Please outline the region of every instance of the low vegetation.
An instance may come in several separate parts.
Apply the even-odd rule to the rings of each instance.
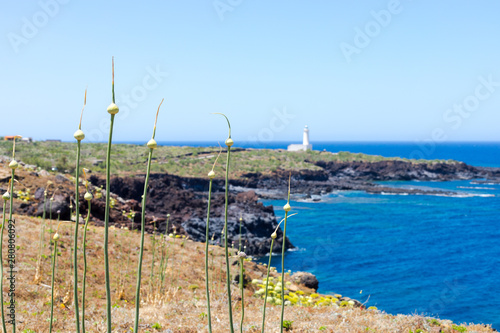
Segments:
[[[402,158],[388,158],[376,155],[369,155],[358,153],[341,152],[334,154],[328,152],[312,151],[297,153],[284,150],[254,149],[244,149],[232,148],[231,153],[231,176],[236,178],[251,172],[267,174],[280,168],[287,170],[299,170],[303,169],[316,170],[321,169],[312,163],[319,161],[332,161],[341,162],[358,161],[375,162],[387,160],[393,160],[410,161]],[[165,172],[186,177],[205,177],[212,164],[213,158],[219,153],[219,147],[191,147],[163,146],[159,145],[155,153],[154,162],[151,166],[151,172]],[[54,167],[60,172],[74,173],[74,143],[58,142],[44,142],[40,141],[31,143],[17,142],[17,152],[19,159],[26,163],[49,171]],[[144,149],[144,145],[124,144],[114,144],[112,155],[113,160],[111,164],[113,173],[121,175],[144,173],[144,167],[147,163],[148,151]],[[105,174],[106,143],[81,143],[81,166],[98,173]],[[12,147],[12,143],[0,141],[0,155],[8,155]],[[417,163],[431,163],[436,162],[455,163],[451,160],[411,160]]]

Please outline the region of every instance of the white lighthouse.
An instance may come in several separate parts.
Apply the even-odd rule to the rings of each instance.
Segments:
[[[312,145],[310,144],[309,137],[309,130],[307,125],[306,125],[303,132],[303,143],[301,144],[292,144],[288,146],[288,151],[303,151],[312,150]]]
[[[303,136],[303,145],[309,147],[308,149],[312,149],[312,147],[309,142],[309,130],[307,124],[304,129]]]

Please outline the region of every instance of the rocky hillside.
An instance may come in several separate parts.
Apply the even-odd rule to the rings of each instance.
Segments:
[[[153,174],[150,178],[146,215],[146,230],[151,233],[155,225],[158,232],[183,234],[196,241],[205,241],[208,187],[207,180],[180,177],[164,174]],[[21,167],[16,172],[17,182],[15,188],[15,211],[31,216],[43,216],[44,191],[48,188],[45,203],[47,217],[52,216],[55,220],[58,215],[64,220],[70,220],[70,206],[74,204],[73,176],[59,174],[53,175],[44,170],[37,172]],[[238,247],[240,236],[240,217],[242,246],[246,246],[247,254],[259,256],[269,253],[271,240],[270,236],[277,226],[278,222],[272,206],[264,206],[253,191],[238,192],[229,195],[228,241]],[[140,201],[144,188],[144,174],[131,177],[113,177],[110,186],[114,205],[110,212],[110,225],[132,229],[140,229],[141,213]],[[222,234],[224,223],[224,196],[223,181],[216,180],[214,186],[210,219],[210,236],[212,244],[222,244]],[[99,176],[93,175],[89,178],[91,184],[90,188],[95,197],[91,202],[91,220],[97,225],[103,225],[105,210],[105,189],[105,179]],[[0,189],[2,193],[7,190],[10,172],[5,162],[0,171]],[[80,214],[86,217],[87,203],[83,198],[85,190],[83,184],[80,188]],[[281,251],[282,243],[282,232],[279,227],[277,231],[278,237],[273,251]],[[286,247],[293,248],[292,243],[287,238]],[[167,214],[170,214],[169,224],[167,232]]]
[[[315,195],[326,194],[336,190],[351,190],[364,191],[369,193],[420,194],[428,194],[453,195],[453,192],[398,188],[379,185],[375,181],[402,181],[409,180],[432,181],[443,181],[469,179],[487,179],[487,182],[500,182],[500,169],[494,168],[475,167],[459,162],[449,162],[415,163],[411,161],[393,160],[376,161],[372,162],[364,161],[321,161],[313,162],[319,168],[315,170],[308,169],[291,171],[293,188],[292,192],[302,198],[309,198]],[[261,198],[283,198],[286,191],[289,171],[279,169],[271,174],[253,173],[242,174],[241,177],[232,181],[236,190],[245,190],[254,189]]]
[[[195,241],[205,241],[208,188],[208,181],[203,179],[185,178],[164,174],[152,174],[150,180],[147,201],[146,217],[149,222],[147,231],[152,231],[153,215],[158,222],[159,232],[165,232],[167,214],[171,215],[170,219],[174,223],[169,226],[169,234],[175,230],[179,233],[185,234]],[[228,240],[238,246],[240,235],[240,217],[242,246],[246,246],[246,254],[261,255],[269,253],[271,240],[270,236],[277,227],[277,220],[272,206],[264,206],[259,200],[254,191],[235,193],[229,195]],[[223,242],[221,238],[224,225],[224,196],[223,181],[219,180],[214,182],[210,218],[210,234],[211,242],[215,244]],[[144,176],[139,175],[132,177],[116,177],[112,179],[110,186],[111,192],[125,199],[135,202],[140,201],[144,187]],[[274,246],[274,251],[281,251],[282,241],[282,230],[278,228],[278,236]],[[94,175],[90,180],[95,185],[104,186],[105,180]],[[140,219],[140,211],[135,208],[135,218],[136,226]],[[287,248],[293,248],[291,242],[287,239],[286,243]],[[94,216],[101,220],[103,216]]]

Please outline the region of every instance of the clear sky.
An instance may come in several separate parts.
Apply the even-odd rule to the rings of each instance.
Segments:
[[[204,0],[120,1],[42,0],[37,1],[3,1],[0,13],[0,135],[19,134],[41,140],[53,138],[70,142],[78,124],[84,91],[88,86],[88,97],[82,127],[89,141],[106,141],[108,128],[106,108],[111,100],[111,56],[115,57],[117,103],[122,111],[116,116],[114,139],[118,141],[147,141],[151,135],[155,112],[161,99],[166,98],[159,116],[157,141],[225,140],[227,133],[224,118],[210,114],[223,111],[231,119],[235,142],[253,140],[300,141],[304,124],[310,127],[312,141],[500,141],[500,19],[500,1],[405,0],[392,1]]]

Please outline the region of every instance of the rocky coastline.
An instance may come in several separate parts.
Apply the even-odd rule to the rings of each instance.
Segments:
[[[378,185],[376,181],[416,180],[425,181],[445,181],[461,179],[475,179],[479,183],[498,183],[500,179],[500,169],[474,167],[460,162],[446,163],[415,163],[404,161],[387,160],[378,162],[315,162],[318,170],[297,170],[291,172],[293,196],[295,200],[321,200],[321,196],[336,191],[363,191],[370,193],[413,195],[454,195],[454,192],[401,188]],[[272,207],[263,205],[258,199],[282,199],[286,197],[289,171],[279,169],[269,174],[248,173],[230,181],[231,193],[229,197],[228,242],[239,248],[241,219],[241,244],[249,255],[262,256],[270,252],[270,234],[275,230],[279,222]],[[205,242],[205,233],[208,180],[204,178],[191,178],[165,174],[151,174],[146,211],[146,231],[151,232],[170,233],[183,234],[196,241]],[[47,199],[46,210],[55,217],[58,210],[62,219],[70,219],[70,205],[74,197],[71,176],[60,174],[54,175],[45,171],[37,172],[25,168],[19,175],[20,183],[34,195],[23,202],[18,201],[16,210],[32,216],[41,216],[43,212],[43,192],[49,180],[53,182],[52,205]],[[140,203],[143,190],[144,175],[139,174],[123,177],[113,177],[110,186],[115,205],[110,212],[110,221],[117,227],[140,228],[141,214]],[[222,234],[224,223],[224,179],[215,179],[213,184],[212,207],[210,218],[210,243],[223,244]],[[103,225],[105,205],[103,198],[92,199],[92,220],[99,225]],[[106,185],[103,176],[92,174],[89,180],[94,191]],[[281,252],[282,240],[282,230],[278,228],[274,251]],[[3,178],[0,173],[0,183],[5,191],[9,176],[8,171]],[[81,212],[86,212],[87,204],[80,193]],[[295,247],[288,238],[285,243],[287,250]],[[171,214],[167,231],[167,214]]]
[[[424,195],[439,195],[452,196],[457,193],[450,191],[415,189],[394,187],[377,184],[378,181],[407,181],[411,180],[426,181],[475,180],[479,183],[500,183],[500,168],[474,167],[461,162],[447,163],[415,163],[407,161],[390,160],[377,162],[325,162],[321,161],[314,163],[321,169],[317,170],[301,170],[292,172],[293,193],[296,199],[305,199],[320,200],[319,196],[338,191],[361,191],[377,194]],[[272,175],[252,174],[246,174],[242,177],[231,182],[235,191],[255,190],[260,198],[273,199],[284,199],[286,193],[288,174],[287,170],[279,170]]]

